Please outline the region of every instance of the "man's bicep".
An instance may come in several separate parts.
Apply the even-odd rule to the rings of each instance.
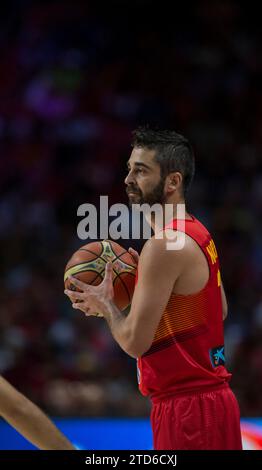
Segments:
[[[176,271],[172,256],[167,252],[165,242],[161,240],[157,240],[153,239],[148,242],[143,251],[139,262],[138,277],[138,282],[133,296],[130,314],[130,321],[132,325],[135,337],[138,343],[143,343],[147,350],[151,345],[157,328],[172,291],[176,278]]]

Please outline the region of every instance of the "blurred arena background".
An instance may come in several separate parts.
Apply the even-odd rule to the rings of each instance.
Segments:
[[[189,208],[211,231],[219,251],[225,288],[229,303],[229,316],[225,323],[226,364],[233,375],[231,384],[240,404],[246,448],[262,447],[261,427],[262,407],[262,82],[261,27],[259,15],[244,2],[226,1],[197,1],[192,4],[175,2],[175,11],[171,14],[168,2],[136,1],[50,1],[10,0],[1,7],[0,30],[1,57],[0,66],[0,257],[1,294],[0,311],[0,373],[22,392],[44,409],[76,444],[88,448],[121,448],[111,442],[113,431],[118,437],[122,432],[124,448],[150,448],[149,402],[137,392],[135,361],[124,354],[112,339],[103,320],[85,317],[72,309],[63,292],[63,271],[68,258],[83,242],[77,238],[77,207],[84,202],[98,204],[100,195],[108,194],[110,203],[127,202],[123,181],[130,149],[131,132],[138,124],[151,123],[173,128],[191,139],[196,155],[196,175],[189,199]],[[0,422],[0,448],[26,448],[26,440],[15,441],[15,431]],[[93,439],[99,422],[106,431],[103,442]],[[142,242],[119,240],[123,245],[141,249]]]

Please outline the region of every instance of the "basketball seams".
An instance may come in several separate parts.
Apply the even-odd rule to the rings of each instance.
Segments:
[[[77,263],[71,266],[65,271],[65,276],[67,273],[67,272],[73,268],[84,266],[84,265],[95,262],[98,258],[105,263],[105,260],[99,256],[97,256],[97,258],[93,260],[86,261],[81,263]],[[113,264],[118,260],[122,262],[123,264],[132,269],[136,268],[125,261],[120,259],[119,258],[118,256],[117,259],[114,260],[112,264]],[[97,272],[96,270],[88,269],[86,270],[80,271],[79,273],[93,272]],[[126,271],[129,274],[134,276],[136,275],[129,271]],[[105,271],[105,268],[102,269],[104,270],[97,274],[101,275],[102,272]],[[114,272],[118,274],[116,270],[114,268]],[[126,253],[123,253],[119,256],[121,256]],[[85,250],[83,251],[87,251],[89,250]],[[124,273],[125,271],[121,271]],[[68,277],[67,275],[66,280]]]
[[[123,253],[122,253],[119,255],[116,254],[114,250],[113,246],[110,240],[107,240],[107,242],[108,242],[110,246],[112,251],[116,257],[116,259],[118,259],[128,251],[124,249]]]
[[[107,241],[110,245],[111,249],[116,257],[116,258],[113,262],[113,263],[118,260],[125,264],[129,267],[133,269],[136,269],[136,266],[134,265],[132,265],[125,261],[120,258],[127,253],[129,254],[127,250],[124,249],[124,251],[118,255],[114,252],[114,249],[110,240],[107,240]]]
[[[103,247],[102,242],[98,241],[97,243],[99,243],[101,249],[100,254],[94,252],[87,248],[80,248],[76,251],[84,251],[89,253],[96,257],[95,258],[81,263],[78,263],[72,266],[66,270],[66,272],[70,269],[74,267],[79,266],[96,261],[98,258],[105,263],[105,261],[102,257],[101,259],[101,255],[103,252]],[[83,271],[81,272],[83,273],[92,272],[96,272],[98,271],[87,269],[89,270]],[[101,276],[101,272],[97,274]],[[98,277],[96,275],[95,279]],[[94,280],[92,281],[93,283],[94,281]],[[105,269],[104,267],[103,269]]]
[[[74,274],[86,274],[90,277],[91,273],[93,273],[95,277],[89,284],[94,286],[96,282],[102,282],[105,274],[105,267],[107,262],[111,262],[113,267],[113,285],[117,298],[119,297],[120,306],[121,305],[125,304],[130,305],[132,296],[132,293],[128,290],[132,288],[133,279],[135,279],[136,275],[133,271],[136,269],[135,262],[130,254],[127,250],[111,240],[96,241],[96,244],[100,246],[95,246],[95,250],[83,247],[78,249],[79,255],[80,258],[86,256],[79,253],[83,251],[87,253],[87,255],[91,254],[91,259],[75,263],[66,270],[70,272],[71,269],[79,269],[83,268],[83,271],[77,272]],[[91,264],[97,262],[98,262],[98,266],[91,270],[89,265],[85,271],[85,265]],[[129,261],[124,261],[126,256]],[[114,251],[120,251],[119,255]],[[119,265],[114,267],[115,263]],[[120,281],[116,281],[119,277]],[[125,274],[128,277],[125,279]],[[100,272],[97,271],[101,268]],[[79,278],[81,281],[81,276]]]
[[[127,250],[123,249],[123,252],[118,255],[115,252],[112,244],[110,240],[106,240],[106,241],[110,246],[110,247],[116,258],[112,261],[114,262],[118,260],[122,261],[122,262],[128,266],[133,269],[137,267],[134,265],[132,265],[127,262],[120,259],[120,258],[128,252]],[[103,245],[101,241],[96,242],[99,243],[101,246],[101,250],[100,254],[96,253],[91,250],[87,248],[80,248],[76,251],[84,251],[88,252],[93,255],[96,256],[96,259],[99,258],[103,261],[105,262],[105,261],[101,256],[103,253],[104,249]],[[77,265],[70,266],[70,268],[78,265],[76,264]],[[84,263],[80,263],[78,264],[82,264]]]
[[[100,254],[94,252],[89,249],[80,248],[76,251],[84,251],[88,252],[97,257],[100,257],[101,256],[101,252]]]
[[[112,244],[111,240],[103,240],[106,242],[110,245],[111,250],[115,256],[115,258],[112,262],[113,265],[117,260],[118,260],[125,264],[132,269],[136,269],[136,266],[134,265],[132,265],[121,259],[119,258],[129,252],[125,249],[123,249],[123,252],[118,255],[115,253],[114,248]],[[101,256],[103,253],[103,248],[99,258],[101,259],[104,261],[105,261]],[[100,242],[101,244],[103,243],[101,242]],[[128,271],[127,271],[128,273],[130,272]],[[103,247],[103,245],[101,246]],[[115,273],[115,270],[114,271]]]
[[[133,269],[136,269],[136,266],[134,265],[132,265],[125,261],[121,259],[120,260],[120,261],[129,267]]]
[[[122,285],[123,285],[128,297],[128,301],[130,305],[131,300],[129,292],[125,284],[121,278],[121,273],[119,274],[120,273],[116,273],[116,278],[115,276],[114,282],[119,278],[119,281],[120,279]],[[114,285],[114,283],[112,284]]]
[[[95,286],[94,284],[98,277],[102,278],[101,279],[101,283],[103,281],[103,277],[102,277],[101,273],[97,273],[97,274],[90,284],[88,285],[92,285]],[[77,290],[73,284],[69,284],[71,285],[67,288],[70,288],[70,290]],[[92,273],[95,271],[84,271],[84,273],[88,272],[92,272]],[[65,282],[68,281],[68,278],[66,278]],[[82,273],[78,273],[76,274],[80,274]],[[97,286],[99,285],[98,283]],[[79,280],[81,280],[80,278]],[[84,282],[83,280],[82,282]]]
[[[101,277],[102,278],[101,283],[103,281],[103,277],[102,277],[101,273],[98,273],[97,275],[93,280],[90,285],[94,285],[94,283],[98,277]]]
[[[83,262],[77,263],[73,265],[72,265],[65,270],[65,273],[71,269],[75,267],[84,265],[90,263],[94,262],[97,258],[96,258],[92,260],[88,260]]]
[[[97,268],[92,268],[89,266],[88,265],[94,261],[92,261],[88,262],[83,264],[82,263],[83,269],[79,269],[79,265],[78,264],[71,268],[70,268],[65,272],[64,279],[65,280],[69,278],[69,276],[73,276],[77,274],[88,273],[97,273],[101,274],[104,270],[104,267],[101,268],[101,272],[100,270],[99,272]],[[84,264],[86,264],[86,268],[84,270]],[[77,270],[77,271],[74,270],[78,269]]]

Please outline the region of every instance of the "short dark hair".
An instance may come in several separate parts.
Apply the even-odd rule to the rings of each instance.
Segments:
[[[195,167],[195,160],[193,150],[188,140],[180,134],[172,130],[162,130],[155,128],[151,128],[147,126],[142,126],[133,131],[132,147],[137,147],[146,148],[157,151],[155,157],[160,166],[161,176],[166,177],[170,172],[177,171],[181,173],[183,178],[183,195],[186,195],[194,177]]]

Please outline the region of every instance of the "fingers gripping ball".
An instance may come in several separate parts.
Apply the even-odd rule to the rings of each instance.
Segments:
[[[76,288],[70,283],[69,276],[73,276],[85,283],[95,286],[100,284],[104,278],[106,263],[111,261],[113,270],[114,301],[120,310],[124,310],[130,305],[135,287],[136,265],[133,257],[122,246],[115,242],[110,240],[104,240],[102,241],[92,242],[83,246],[74,253],[68,262],[65,268],[64,279],[65,289],[76,290]]]

